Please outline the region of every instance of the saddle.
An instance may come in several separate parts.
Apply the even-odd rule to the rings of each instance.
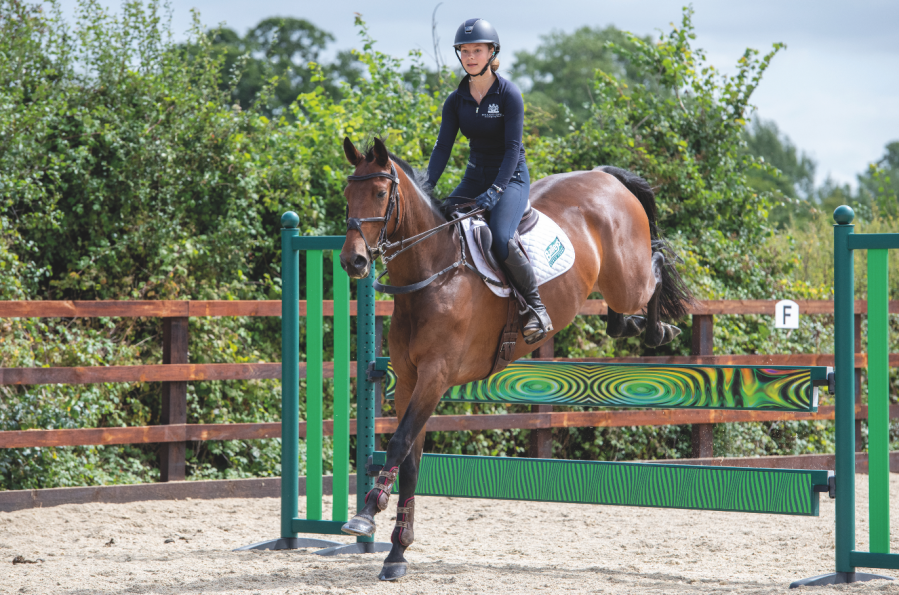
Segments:
[[[492,270],[498,280],[502,282],[504,286],[508,286],[509,284],[504,272],[497,261],[495,256],[492,252],[492,246],[493,240],[491,231],[487,225],[483,225],[474,228],[473,235],[475,239],[476,247]],[[514,238],[521,248],[523,253],[527,254],[520,238],[534,228],[537,224],[539,217],[539,213],[532,208],[529,201],[527,207],[517,228]]]
[[[503,370],[513,359],[514,350],[517,343],[519,331],[519,315],[521,311],[525,311],[527,307],[522,297],[513,288],[512,295],[508,301],[507,318],[500,336],[492,368],[485,378],[493,375]],[[502,283],[503,287],[512,287],[492,251],[493,240],[491,231],[487,225],[479,225],[474,228],[473,236],[475,245],[468,248],[473,251],[477,250],[492,270],[494,277]],[[524,246],[521,241],[521,236],[533,229],[537,224],[540,214],[528,203],[527,207],[517,228],[514,238],[521,248],[523,253],[527,254]],[[464,234],[460,228],[460,235],[464,244]],[[478,215],[475,219],[484,219]]]

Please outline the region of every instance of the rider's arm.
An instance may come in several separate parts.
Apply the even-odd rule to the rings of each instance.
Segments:
[[[458,117],[456,109],[455,92],[446,99],[443,107],[440,131],[428,164],[428,183],[434,188],[448,163],[459,127]]]
[[[510,84],[504,98],[504,121],[505,125],[504,154],[500,169],[494,184],[502,190],[506,188],[519,162],[523,133],[523,121],[524,111],[523,100],[520,92],[516,86]]]

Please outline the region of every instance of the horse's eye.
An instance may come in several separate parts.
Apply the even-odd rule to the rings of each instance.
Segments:
[[[379,192],[377,196],[380,198],[382,198],[386,196],[387,194],[387,192],[383,190]]]

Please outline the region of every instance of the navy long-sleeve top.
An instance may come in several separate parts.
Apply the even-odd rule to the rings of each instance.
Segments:
[[[469,139],[470,154],[478,165],[499,165],[500,169],[494,184],[504,191],[519,163],[525,163],[525,151],[522,144],[524,107],[521,92],[514,83],[497,75],[494,83],[478,105],[468,88],[470,75],[466,75],[456,90],[449,95],[443,106],[441,127],[428,166],[428,182],[435,187],[447,164],[457,132],[461,129],[462,134]]]

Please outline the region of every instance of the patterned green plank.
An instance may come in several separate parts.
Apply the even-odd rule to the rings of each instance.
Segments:
[[[713,409],[758,409],[776,411],[817,411],[818,403],[817,387],[812,382],[825,380],[828,369],[823,367],[747,366],[707,366],[597,363],[581,362],[533,362],[521,359],[488,379],[453,388],[443,397],[443,401],[492,402],[600,407],[682,408]],[[378,369],[386,369],[386,397],[392,400],[397,378],[385,358],[379,358]]]
[[[416,494],[455,497],[598,504],[818,516],[819,498],[812,486],[827,484],[827,471],[764,469],[636,463],[626,463],[424,454]],[[375,452],[375,464],[383,464],[385,453]]]

